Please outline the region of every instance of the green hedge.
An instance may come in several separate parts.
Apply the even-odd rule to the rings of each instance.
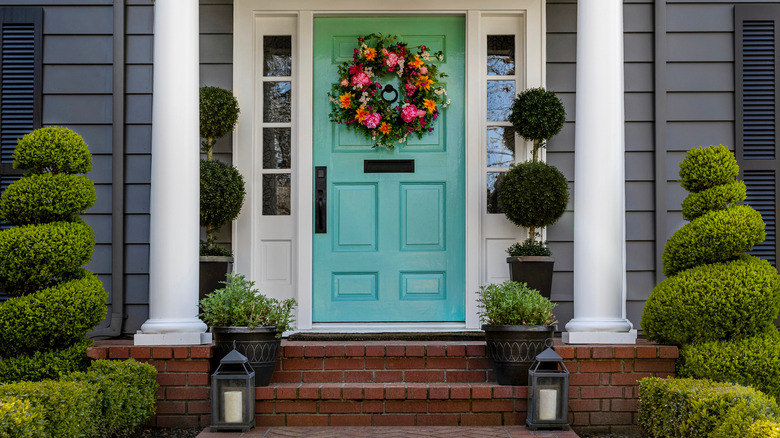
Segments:
[[[0,399],[0,438],[38,438],[45,435],[44,411],[42,407],[38,405],[33,406],[29,401],[20,399],[15,397],[4,397]]]
[[[743,438],[780,438],[780,422],[765,420],[758,420],[752,424]]]
[[[64,348],[84,338],[85,334],[105,318],[107,295],[101,282],[90,272],[84,270],[84,277],[61,283],[49,288],[25,296],[12,298],[0,305],[0,349],[4,356],[15,356],[21,354],[31,354],[37,350],[47,350]]]
[[[29,355],[20,355],[12,357],[4,357],[0,362],[0,383],[6,383],[26,381],[39,381],[49,379],[58,379],[62,376],[73,372],[86,370],[90,362],[86,350],[94,344],[90,339],[83,339],[65,349],[57,350],[37,351]]]
[[[772,398],[754,389],[729,383],[717,383],[709,380],[644,378],[639,382],[639,402],[638,423],[648,435],[658,437],[688,437],[693,438],[706,437],[741,436],[756,420],[780,417],[780,409]],[[736,431],[740,432],[735,435],[726,435]]]
[[[26,170],[32,173],[42,173],[49,172],[53,173],[84,174],[88,173],[92,167],[92,158],[87,145],[78,134],[66,128],[60,127],[47,127],[30,132],[17,141],[17,145],[13,153],[14,162],[13,168]]]
[[[17,225],[38,224],[50,222],[65,221],[71,222],[76,220],[79,214],[91,207],[95,203],[96,197],[93,182],[83,175],[59,174],[33,174],[23,177],[9,186],[0,198],[0,214],[7,223]]]
[[[766,333],[748,338],[731,341],[716,341],[684,346],[680,351],[680,358],[678,362],[678,372],[681,377],[702,378],[707,378],[719,381],[728,381],[751,386],[769,395],[780,398],[780,335],[773,325],[768,328]]]
[[[727,261],[751,249],[754,245],[764,241],[766,236],[764,223],[760,213],[748,205],[738,205],[725,210],[711,212],[695,219],[675,232],[666,244],[662,255],[663,271],[666,276],[670,277],[686,269],[705,264]]]
[[[101,399],[96,385],[84,382],[43,381],[41,382],[22,382],[0,386],[0,397],[14,397],[28,401],[33,406],[41,407],[43,411],[45,435],[54,438],[75,438],[82,437],[87,438],[97,436],[97,426],[100,419],[100,405]]]
[[[701,216],[711,211],[723,210],[738,202],[742,201],[746,199],[746,187],[744,182],[739,180],[733,180],[726,183],[712,187],[702,191],[689,194],[682,203],[682,212],[683,218],[689,221]]]
[[[64,280],[71,279],[78,272],[80,267],[90,262],[95,241],[92,229],[82,221],[77,222],[55,222],[46,224],[21,226],[0,232],[0,289],[15,295],[24,295]]]
[[[647,299],[641,321],[641,326],[650,340],[677,345],[690,343],[749,336],[764,332],[767,322],[775,318],[780,310],[780,279],[775,268],[767,261],[743,254],[738,260],[699,266],[681,272],[659,283]]]
[[[100,392],[102,402],[99,429],[101,436],[124,437],[132,437],[140,426],[146,423],[155,413],[158,384],[156,380],[157,372],[153,366],[137,362],[131,359],[126,361],[95,360],[85,373],[74,373],[64,379],[72,381],[85,381],[97,386]]]
[[[739,168],[734,154],[722,145],[717,146],[699,147],[690,149],[681,163],[679,173],[681,185],[685,189],[692,192],[698,192],[733,180],[739,175]]]

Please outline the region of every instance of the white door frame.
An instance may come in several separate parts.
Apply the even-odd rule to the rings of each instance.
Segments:
[[[297,330],[358,331],[387,330],[398,331],[479,329],[476,295],[480,285],[496,279],[495,275],[488,277],[488,260],[496,260],[496,255],[488,256],[488,241],[509,241],[522,236],[523,232],[512,226],[501,216],[484,214],[486,199],[485,186],[485,129],[486,99],[483,37],[489,30],[485,24],[492,17],[515,16],[518,20],[524,59],[517,59],[524,70],[518,74],[517,90],[545,85],[545,0],[433,0],[425,3],[414,0],[397,0],[394,9],[388,10],[388,2],[366,0],[359,3],[361,10],[353,9],[358,2],[348,0],[234,0],[233,89],[242,110],[233,140],[233,161],[247,180],[247,198],[241,214],[233,226],[233,249],[236,260],[236,271],[257,282],[262,292],[276,297],[295,297],[298,301]],[[315,15],[370,15],[424,14],[463,15],[466,19],[466,56],[465,77],[466,207],[465,217],[466,231],[466,321],[459,324],[312,324],[312,191],[313,183],[312,130],[313,24]],[[258,72],[257,21],[275,17],[294,17],[293,38],[293,113],[292,216],[262,216],[262,194],[259,189],[258,164],[261,158],[262,139],[258,139],[258,86],[262,72]],[[265,282],[262,269],[278,269],[281,259],[263,259],[259,239],[277,226],[282,233],[273,242],[289,242],[290,253],[281,258],[283,264],[289,260],[289,278],[274,282]]]

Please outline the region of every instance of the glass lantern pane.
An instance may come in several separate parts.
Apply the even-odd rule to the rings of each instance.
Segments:
[[[291,76],[292,59],[291,36],[275,36],[267,35],[263,37],[264,60],[263,64],[264,76]]]
[[[286,81],[280,82],[265,82],[263,85],[263,121],[273,123],[286,123],[291,121],[291,82]]]
[[[515,81],[488,81],[487,86],[487,121],[508,121],[508,119],[515,96]]]
[[[488,35],[487,40],[487,75],[502,75],[506,76],[515,74],[515,35]]]
[[[263,169],[291,169],[291,128],[265,128],[263,131]]]
[[[511,127],[487,127],[487,167],[508,167],[514,162],[515,152],[515,140],[514,129]]]
[[[498,194],[498,188],[502,179],[506,173],[503,172],[487,172],[487,213],[501,213],[503,212],[499,205]]]
[[[263,215],[291,215],[291,174],[265,174],[263,177]]]

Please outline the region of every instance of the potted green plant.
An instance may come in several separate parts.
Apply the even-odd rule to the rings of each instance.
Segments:
[[[557,304],[542,296],[537,290],[529,288],[526,284],[512,281],[507,281],[501,284],[489,284],[481,287],[478,296],[479,315],[482,322],[482,329],[485,333],[487,355],[491,362],[496,380],[501,385],[527,386],[528,370],[536,356],[547,348],[552,346],[554,333],[557,327],[553,310]]]
[[[524,242],[514,244],[507,249],[509,256],[507,260],[510,266],[510,279],[527,283],[529,287],[539,290],[544,297],[550,299],[554,260],[545,242],[537,241],[537,229],[551,225],[557,221],[564,212],[569,199],[567,179],[556,167],[539,160],[539,150],[545,147],[548,139],[560,132],[565,121],[565,110],[562,102],[553,93],[540,88],[533,88],[522,92],[514,101],[510,118],[515,130],[523,139],[533,141],[532,160],[514,165],[501,181],[499,189],[499,203],[506,217],[516,225],[528,228],[528,237]]]
[[[254,288],[254,283],[247,280],[241,275],[229,273],[223,287],[210,293],[200,301],[201,312],[199,316],[210,328],[215,340],[215,361],[221,359],[235,347],[240,353],[247,357],[255,372],[256,386],[267,386],[270,382],[276,364],[282,333],[291,329],[294,321],[293,312],[297,302],[293,299],[279,300],[265,296]]]
[[[219,287],[219,283],[232,268],[233,259],[231,251],[216,244],[218,229],[235,219],[240,212],[245,196],[244,179],[235,167],[213,159],[213,151],[215,140],[234,130],[240,110],[236,99],[230,91],[217,87],[201,87],[200,92],[200,135],[202,139],[201,150],[207,157],[200,162],[200,223],[205,229],[206,239],[200,244],[200,272],[199,295],[201,299],[208,293]]]

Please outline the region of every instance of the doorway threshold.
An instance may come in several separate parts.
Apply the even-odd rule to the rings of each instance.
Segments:
[[[464,323],[314,323],[311,329],[296,331],[287,338],[292,341],[323,340],[361,341],[382,340],[396,340],[419,341],[427,340],[450,341],[484,340],[484,332],[478,329],[467,329]]]

